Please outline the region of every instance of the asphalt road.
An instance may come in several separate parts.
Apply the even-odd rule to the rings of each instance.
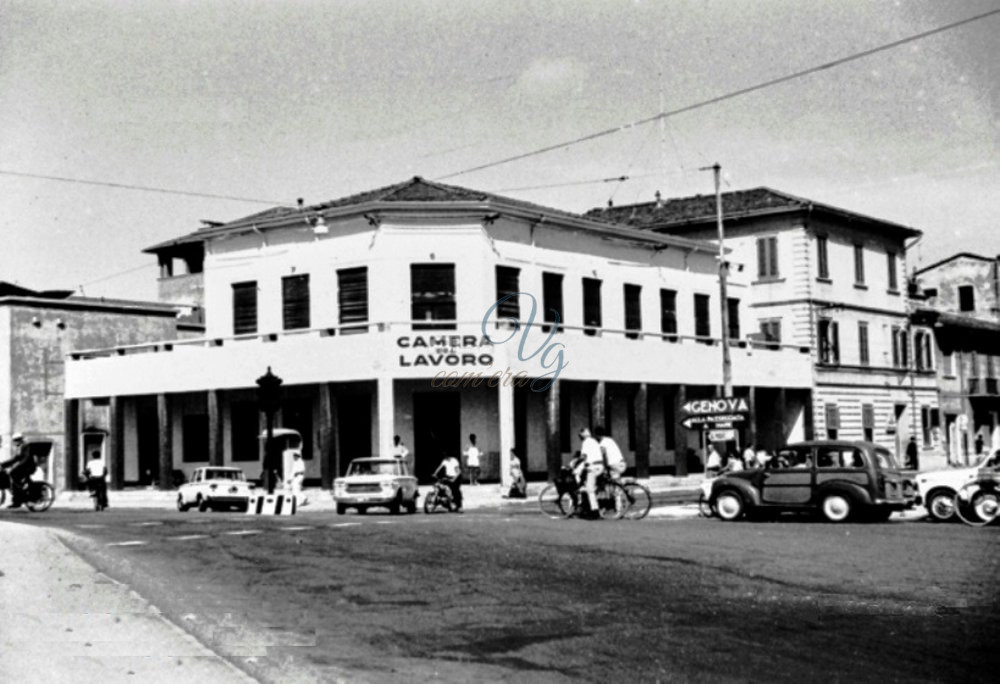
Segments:
[[[1000,599],[1000,529],[915,522],[833,525],[804,520],[729,524],[714,520],[654,518],[636,522],[553,520],[526,511],[522,516],[489,512],[408,516],[307,513],[289,518],[256,518],[240,515],[166,511],[50,511],[43,515],[4,515],[10,519],[66,529],[71,545],[110,575],[128,583],[186,629],[262,681],[609,681],[979,681],[993,678],[1000,667],[996,617]]]

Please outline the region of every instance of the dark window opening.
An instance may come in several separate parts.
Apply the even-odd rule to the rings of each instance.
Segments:
[[[310,305],[309,274],[282,277],[283,309],[283,330],[310,328]]]
[[[234,335],[249,334],[256,333],[258,325],[257,298],[257,284],[255,280],[250,282],[234,283],[232,287],[233,295],[233,329]]]
[[[520,269],[506,266],[496,266],[496,302],[519,291],[519,275]],[[498,305],[496,311],[498,318],[519,320],[520,316],[518,296],[512,296]]]
[[[544,322],[556,324],[564,320],[562,287],[563,275],[544,271],[542,275],[543,287],[543,296]],[[542,327],[544,332],[548,332],[553,328],[550,324]],[[563,326],[557,324],[557,331],[563,331]]]
[[[337,270],[338,287],[339,322],[342,326],[356,324],[367,324],[369,319],[369,304],[368,271],[367,267],[359,267],[355,268]],[[367,325],[358,325],[344,330],[357,331],[367,331]]]
[[[710,296],[701,294],[694,294],[694,301],[695,325],[695,335],[700,338],[711,338],[710,312]],[[711,339],[703,339],[702,342],[711,344]]]
[[[897,257],[896,252],[888,252],[887,255],[888,283],[888,289],[891,291],[898,291],[898,280]]]
[[[865,285],[864,254],[864,249],[862,244],[854,244],[854,260],[855,284],[861,285]]]
[[[822,364],[834,365],[839,364],[839,326],[838,322],[827,319],[819,319],[818,326],[819,357]]]
[[[260,461],[259,440],[259,411],[255,402],[245,401],[238,401],[230,403],[230,426],[231,460],[235,462],[240,461]]]
[[[958,287],[959,303],[959,310],[962,312],[970,312],[975,311],[975,291],[973,286],[969,285],[963,285]]]
[[[740,338],[739,299],[733,298],[727,298],[728,338],[731,340],[736,340]]]
[[[664,335],[664,340],[677,341],[677,332],[676,291],[667,289],[660,289],[660,296],[661,322],[661,331]]]
[[[758,278],[776,278],[779,274],[777,252],[777,236],[757,238],[758,274]]]
[[[583,316],[586,335],[595,335],[597,331],[596,329],[601,327],[602,323],[601,294],[601,287],[602,281],[597,279],[583,278],[582,282],[583,286]]]
[[[827,438],[832,440],[837,438],[838,432],[840,428],[840,423],[839,408],[837,404],[825,404],[825,411]]]
[[[455,273],[454,264],[411,264],[411,314],[414,330],[439,329],[455,329],[456,310],[455,287]],[[431,321],[450,321],[436,323]]]
[[[626,337],[630,339],[638,339],[642,325],[641,316],[641,286],[630,284],[624,284],[624,314],[625,312],[624,326],[627,331]]]
[[[868,324],[864,322],[858,322],[859,359],[860,365],[866,366],[870,364],[869,349],[869,345]]]
[[[875,425],[874,406],[871,404],[862,404],[862,428],[864,441],[870,442],[874,441],[874,431]]]
[[[817,251],[818,277],[824,279],[829,279],[828,250],[828,240],[827,236],[817,236]]]
[[[182,461],[187,463],[208,462],[209,426],[208,416],[203,414],[189,414],[182,417]]]
[[[760,330],[767,347],[773,349],[778,348],[781,342],[781,322],[779,318],[774,320],[766,320],[760,322]]]

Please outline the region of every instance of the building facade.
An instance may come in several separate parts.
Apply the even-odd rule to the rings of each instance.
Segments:
[[[0,282],[0,435],[3,439],[2,456],[8,459],[12,433],[23,433],[28,440],[49,440],[53,447],[44,465],[49,480],[72,488],[76,486],[80,469],[78,460],[67,461],[65,433],[68,422],[74,425],[74,441],[88,452],[106,450],[108,429],[106,405],[99,400],[80,414],[69,417],[64,412],[65,358],[73,349],[129,345],[153,339],[171,340],[178,337],[177,308],[154,302],[132,302],[72,296],[69,291],[38,291]],[[148,484],[156,468],[147,464],[144,473],[140,463],[136,461],[134,482]]]
[[[871,440],[904,455],[911,436],[915,438],[922,458],[934,458],[942,446],[936,428],[940,421],[929,328],[911,323],[905,265],[907,241],[921,236],[918,230],[764,188],[722,194],[726,248],[731,250],[730,274],[747,274],[748,326],[755,328],[760,340],[801,345],[812,352],[813,409],[810,418],[816,437]],[[715,196],[697,196],[591,210],[590,216],[628,224],[647,231],[704,240],[717,240]]]
[[[918,270],[915,275],[922,302],[918,317],[933,327],[942,419],[942,432],[948,463],[967,464],[978,459],[979,454],[1000,448],[1000,389],[998,383],[1000,360],[1000,309],[998,305],[998,259],[969,253],[959,253]]]
[[[582,426],[607,425],[638,476],[654,471],[684,473],[701,447],[701,434],[681,426],[687,401],[717,396],[722,381],[716,247],[705,242],[639,230],[473,190],[416,179],[318,205],[274,209],[224,224],[214,224],[150,249],[164,265],[179,257],[199,264],[183,285],[204,307],[206,337],[169,344],[155,342],[129,349],[80,350],[67,363],[66,401],[73,416],[102,401],[112,406],[111,463],[118,484],[126,483],[135,457],[126,445],[156,442],[162,483],[168,473],[210,463],[240,465],[254,478],[260,471],[262,418],[255,403],[255,380],[269,368],[284,381],[279,423],[304,434],[307,477],[327,487],[354,457],[392,454],[393,435],[400,435],[412,453],[417,476],[426,478],[445,454],[459,454],[473,432],[485,454],[484,477],[505,478],[510,451],[514,448],[531,475],[552,474],[577,447],[576,431]],[[749,279],[734,278],[730,288],[733,379],[737,392],[755,407],[755,419],[745,426],[743,439],[780,443],[808,435],[812,365],[808,350],[797,344],[755,342],[747,337],[752,316]],[[135,416],[142,405],[158,419],[141,426]]]

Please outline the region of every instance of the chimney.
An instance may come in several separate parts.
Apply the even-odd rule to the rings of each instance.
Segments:
[[[299,209],[302,209],[304,206],[304,198],[299,197],[301,198],[297,198],[297,204]]]
[[[663,205],[661,193],[658,189],[655,193],[655,205],[657,209],[662,209]]]

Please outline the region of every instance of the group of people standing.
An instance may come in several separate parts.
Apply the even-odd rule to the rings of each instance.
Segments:
[[[774,457],[770,452],[758,445],[748,444],[741,454],[729,453],[724,457],[715,449],[715,444],[710,442],[706,452],[705,467],[705,474],[709,476],[715,476],[725,472],[737,472],[742,470],[767,467]]]

